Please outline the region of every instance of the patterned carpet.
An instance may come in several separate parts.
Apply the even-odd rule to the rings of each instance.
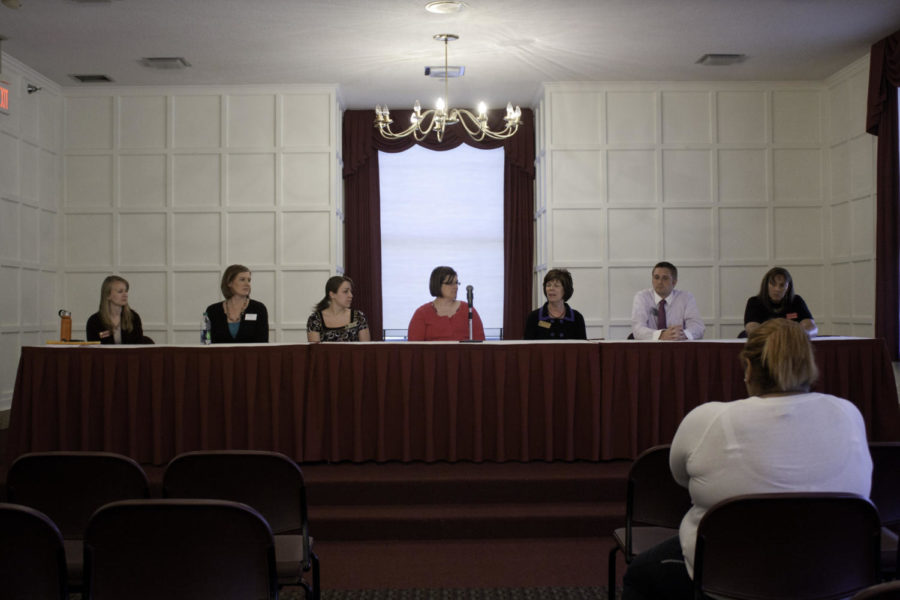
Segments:
[[[322,590],[322,600],[608,600],[605,587],[573,587],[569,588],[549,587],[547,588],[532,588],[440,589],[378,589],[356,590]],[[294,588],[283,588],[280,594],[280,600],[304,600],[302,590]]]

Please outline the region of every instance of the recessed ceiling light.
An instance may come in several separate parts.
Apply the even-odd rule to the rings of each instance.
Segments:
[[[737,64],[743,62],[748,57],[744,54],[705,54],[694,63],[709,66],[725,66]]]
[[[461,1],[451,0],[434,0],[426,4],[425,9],[429,12],[437,14],[451,14],[459,12],[465,5],[465,3]]]

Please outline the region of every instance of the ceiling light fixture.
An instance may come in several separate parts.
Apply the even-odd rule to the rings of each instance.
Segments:
[[[461,1],[451,0],[436,0],[427,3],[425,7],[426,11],[436,14],[453,14],[461,11],[465,3]]]
[[[393,132],[390,127],[392,123],[388,107],[377,105],[375,109],[376,115],[375,124],[384,138],[397,139],[413,135],[417,141],[422,141],[434,130],[438,142],[442,142],[447,125],[461,124],[471,138],[480,142],[486,137],[499,140],[509,138],[517,132],[521,116],[521,110],[517,105],[514,110],[511,103],[507,104],[504,129],[500,131],[493,131],[489,128],[487,120],[487,105],[483,102],[479,102],[477,115],[466,109],[449,108],[448,89],[448,43],[459,38],[457,34],[437,34],[433,36],[435,40],[444,42],[444,75],[445,93],[443,98],[438,98],[436,108],[422,112],[419,100],[416,101],[411,118],[411,125],[402,131]]]

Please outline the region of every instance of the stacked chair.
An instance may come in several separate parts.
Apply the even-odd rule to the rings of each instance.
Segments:
[[[293,460],[278,452],[227,450],[223,451],[188,452],[175,457],[166,467],[163,477],[163,497],[168,498],[211,498],[240,502],[254,508],[266,519],[274,535],[278,581],[279,585],[299,585],[304,587],[310,600],[319,600],[320,594],[318,558],[313,551],[308,522],[306,492],[302,471]],[[307,581],[305,574],[310,575],[311,581]]]

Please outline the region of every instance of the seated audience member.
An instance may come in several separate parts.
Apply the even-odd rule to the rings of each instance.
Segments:
[[[751,331],[740,356],[749,398],[731,402],[710,402],[700,405],[684,417],[671,444],[670,467],[676,481],[689,489],[693,504],[681,522],[678,535],[635,557],[625,574],[622,600],[661,598],[687,600],[693,598],[692,579],[697,528],[706,511],[716,503],[734,496],[757,493],[817,492],[844,492],[869,497],[872,469],[864,422],[859,410],[847,400],[809,390],[818,375],[812,346],[800,324],[783,319],[772,319]]]
[[[438,266],[432,272],[429,283],[429,289],[434,300],[423,305],[414,312],[408,327],[408,341],[459,341],[469,339],[468,322],[468,303],[456,300],[459,283],[456,271],[449,266]],[[472,338],[476,340],[484,340],[485,336],[482,321],[473,307],[472,330]]]
[[[660,262],[655,265],[652,271],[652,287],[638,292],[634,297],[631,319],[633,338],[639,340],[683,340],[702,339],[705,328],[692,293],[675,289],[677,281],[677,268],[669,262]]]
[[[774,267],[767,272],[762,280],[758,295],[749,298],[746,304],[744,317],[745,331],[748,335],[762,323],[770,319],[781,318],[799,322],[810,337],[814,337],[818,331],[817,326],[803,298],[795,293],[791,275],[784,267]]]
[[[370,341],[370,333],[364,312],[351,308],[353,297],[353,282],[349,277],[337,275],[328,279],[325,286],[325,295],[315,307],[307,322],[307,337],[309,342],[352,341]]]
[[[547,301],[538,309],[530,313],[526,320],[524,336],[525,340],[540,340],[587,339],[584,317],[566,303],[574,293],[573,279],[567,269],[551,269],[545,276],[543,282],[543,291]]]
[[[141,317],[129,307],[128,301],[129,283],[122,277],[112,275],[105,278],[101,286],[101,293],[98,311],[89,317],[86,326],[86,340],[91,341],[98,341],[102,344],[152,344],[153,340],[143,335]]]
[[[231,265],[224,271],[220,287],[226,300],[209,305],[205,311],[210,321],[211,343],[268,343],[269,331],[267,309],[263,303],[250,299],[251,285],[251,271],[243,265]]]

